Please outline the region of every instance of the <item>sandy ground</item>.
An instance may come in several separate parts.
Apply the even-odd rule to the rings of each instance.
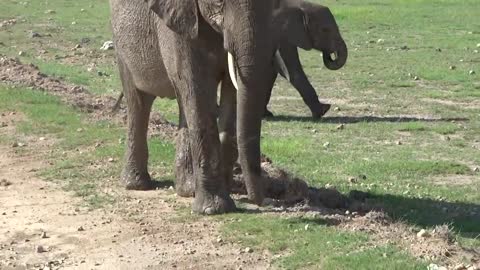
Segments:
[[[119,189],[117,198],[119,202],[103,209],[92,210],[85,207],[81,199],[66,192],[57,184],[44,181],[35,176],[35,171],[50,165],[41,158],[48,147],[49,142],[36,143],[31,139],[26,147],[36,147],[35,154],[14,153],[19,149],[8,145],[0,145],[0,269],[241,269],[269,269],[269,255],[260,251],[246,253],[239,245],[227,242],[219,237],[218,224],[207,218],[194,217],[184,222],[174,209],[179,206],[188,206],[189,199],[178,198],[168,190],[160,190],[144,192],[124,192]],[[0,136],[5,136],[14,129],[12,115],[2,116],[2,121],[8,124],[7,128],[0,129]]]

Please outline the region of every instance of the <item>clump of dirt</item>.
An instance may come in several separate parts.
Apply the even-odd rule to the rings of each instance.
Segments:
[[[120,104],[116,105],[116,98],[109,96],[99,96],[91,94],[86,88],[63,81],[44,74],[39,71],[38,67],[32,64],[23,64],[17,59],[5,57],[0,57],[0,81],[15,85],[22,85],[30,87],[34,89],[44,91],[60,97],[66,103],[84,112],[88,113],[95,119],[106,119],[121,122],[126,121],[126,108]],[[176,126],[166,120],[157,113],[152,113],[150,124],[151,134],[171,138],[175,137],[176,133]],[[117,113],[113,114],[111,108],[118,107]]]
[[[264,185],[265,197],[274,200],[269,202],[277,207],[283,206],[284,207],[299,208],[300,206],[313,207],[321,207],[333,209],[343,209],[357,205],[360,203],[352,204],[353,200],[332,188],[319,188],[311,187],[303,180],[290,174],[284,170],[274,166],[268,157],[262,156],[261,168]],[[243,195],[247,193],[244,180],[240,166],[236,164],[234,170],[234,182],[232,192]]]

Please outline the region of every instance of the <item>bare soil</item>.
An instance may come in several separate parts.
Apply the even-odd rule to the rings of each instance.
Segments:
[[[36,171],[50,165],[42,159],[47,150],[47,143],[36,143],[35,139],[28,140],[27,147],[36,148],[35,154],[31,153],[25,154],[15,153],[17,147],[0,145],[0,178],[3,183],[0,187],[0,269],[237,269],[241,266],[245,269],[269,269],[269,255],[260,250],[250,253],[244,253],[239,245],[219,239],[218,228],[220,224],[203,217],[190,218],[184,222],[176,209],[188,207],[188,200],[178,198],[171,192],[164,190],[145,192],[125,192],[117,190],[117,202],[114,206],[94,210],[84,207],[81,199],[62,190],[60,185],[42,180],[35,176]],[[8,124],[7,128],[0,129],[0,136],[13,135],[5,133],[13,131],[16,114],[4,114],[1,120]]]
[[[239,269],[270,269],[271,256],[267,251],[256,250],[252,253],[245,253],[239,244],[226,242],[219,238],[219,223],[207,217],[188,215],[190,199],[178,198],[170,189],[144,192],[128,192],[118,189],[114,190],[116,203],[103,209],[92,210],[82,206],[82,200],[61,189],[61,185],[44,181],[35,176],[36,170],[49,166],[43,155],[51,142],[25,138],[28,147],[35,147],[36,151],[25,151],[29,154],[16,153],[15,147],[0,144],[0,269],[50,269],[102,269]],[[480,262],[480,254],[474,250],[464,250],[453,240],[447,227],[439,227],[425,236],[420,237],[407,224],[392,221],[379,207],[365,204],[365,193],[353,190],[348,197],[333,189],[308,187],[305,182],[274,166],[268,158],[264,157],[262,165],[264,177],[269,184],[267,190],[272,200],[262,207],[250,206],[254,211],[291,216],[310,215],[328,220],[341,229],[367,232],[373,237],[369,245],[382,245],[388,243],[401,246],[415,257],[442,262],[446,266],[452,267],[467,258],[474,264]],[[125,108],[121,108],[120,113],[113,117],[109,111],[115,105],[115,99],[107,96],[100,97],[90,94],[86,89],[51,78],[39,72],[35,66],[22,64],[14,59],[0,58],[0,81],[12,84],[26,85],[58,96],[67,103],[89,113],[93,119],[103,118],[121,122],[125,117]],[[152,120],[154,133],[170,138],[175,137],[176,127],[155,114]],[[6,113],[1,116],[0,123],[6,123],[0,130],[0,136],[13,136],[15,129],[15,122],[20,115]],[[237,167],[236,176],[236,199],[243,200],[245,194],[241,173]]]

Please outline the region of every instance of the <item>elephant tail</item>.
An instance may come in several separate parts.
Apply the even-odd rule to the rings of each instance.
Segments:
[[[111,112],[112,116],[116,114],[118,111],[120,107],[120,105],[124,96],[124,95],[123,91],[122,91],[117,99],[117,100],[113,107],[112,108]]]

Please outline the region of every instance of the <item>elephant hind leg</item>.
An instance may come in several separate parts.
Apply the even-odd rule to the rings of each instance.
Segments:
[[[185,117],[185,114],[180,101],[179,102],[179,128],[177,136],[176,147],[175,170],[175,179],[176,177],[175,185],[176,191],[179,196],[186,197],[193,197],[195,193],[195,178],[193,173],[192,158],[191,148],[190,145],[187,125]]]
[[[227,73],[222,80],[220,101],[219,120],[218,120],[222,159],[223,163],[223,174],[228,190],[230,191],[233,185],[233,167],[235,162],[238,158],[238,152],[236,142],[236,91]]]
[[[150,112],[155,97],[138,90],[134,84],[130,72],[123,62],[119,58],[118,62],[123,89],[127,103],[127,148],[125,156],[125,161],[124,168],[122,172],[122,181],[126,188],[130,190],[144,190],[151,189],[153,186],[148,170],[148,156],[147,135]]]

